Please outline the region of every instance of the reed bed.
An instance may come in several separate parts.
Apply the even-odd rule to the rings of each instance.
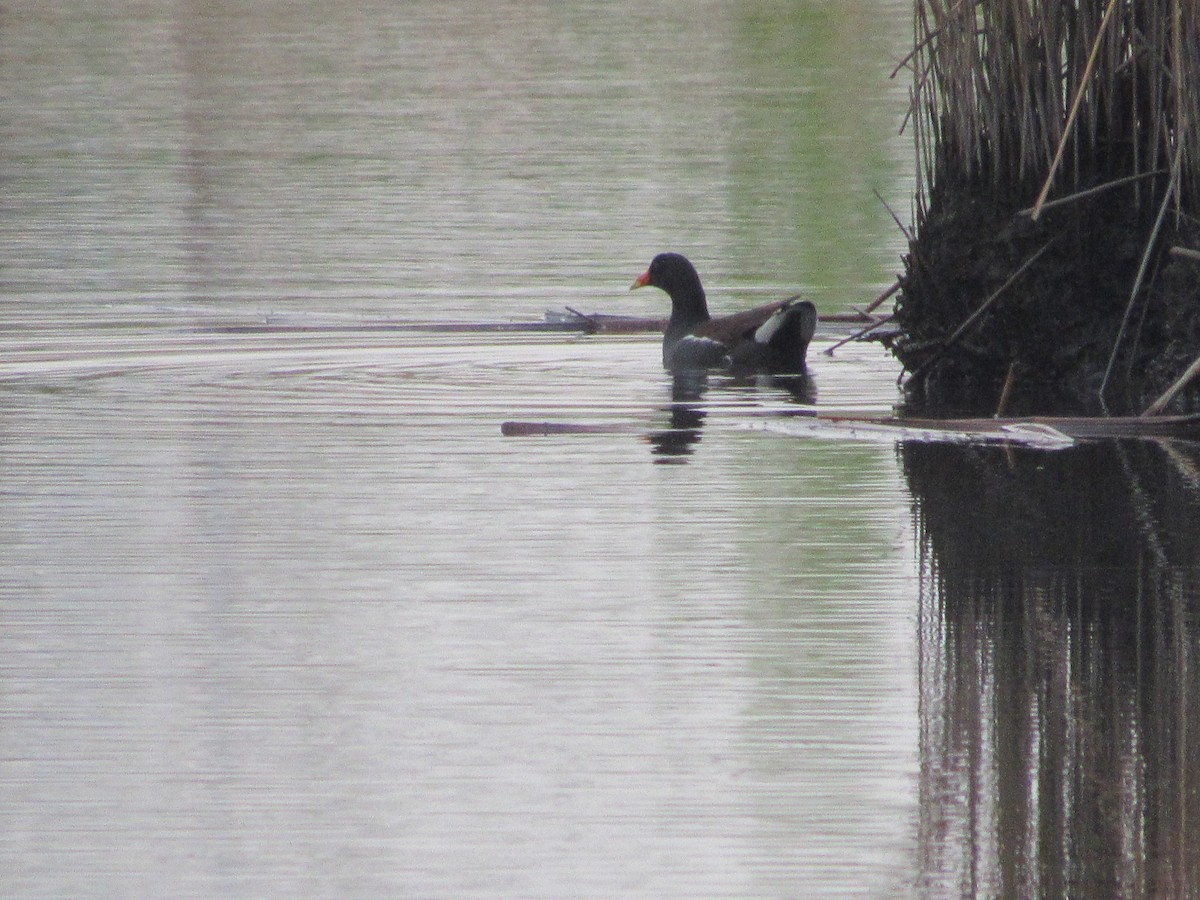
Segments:
[[[930,188],[944,179],[987,185],[1001,195],[1022,194],[1040,213],[1040,201],[1092,188],[1120,178],[1146,177],[1149,201],[1169,190],[1178,209],[1195,208],[1200,192],[1200,0],[916,0],[914,52],[901,63],[912,72],[910,122],[915,132],[919,190],[917,198],[918,221],[927,209]],[[1158,173],[1171,173],[1171,180],[1152,178]]]
[[[1048,407],[1108,410],[1114,394],[1123,395],[1125,408],[1136,408],[1186,370],[1195,372],[1191,389],[1174,403],[1200,412],[1200,265],[1188,254],[1200,250],[1200,0],[915,0],[914,49],[897,67],[911,72],[910,108],[905,123],[916,139],[915,225],[895,313],[898,330],[890,345],[909,373],[909,396],[923,391],[928,402],[978,407],[995,394],[1007,405],[1013,386],[1022,408],[1043,413]]]

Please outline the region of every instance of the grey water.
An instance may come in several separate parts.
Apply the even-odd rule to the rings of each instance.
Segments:
[[[847,329],[822,326],[805,380],[671,384],[655,336],[423,330],[410,325],[539,322],[547,310],[661,315],[664,297],[626,288],[659,249],[687,252],[722,312],[802,290],[826,313],[866,304],[895,278],[906,241],[879,198],[907,217],[913,185],[904,75],[888,78],[912,37],[907,3],[500,3],[42,4],[17,1],[0,10],[0,727],[0,894],[17,897],[1188,895],[1200,882],[1197,727],[1198,448],[1182,442],[1093,442],[1058,451],[789,436],[759,426],[802,408],[887,412],[899,401],[896,363],[875,343],[829,349]],[[574,433],[505,436],[509,421],[582,425]]]

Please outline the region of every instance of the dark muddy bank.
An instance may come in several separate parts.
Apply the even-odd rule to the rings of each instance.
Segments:
[[[1170,254],[1172,246],[1200,247],[1200,225],[1188,217],[1167,213],[1147,261],[1141,287],[1131,306],[1130,298],[1156,217],[1156,205],[1146,200],[1161,195],[1165,179],[1159,176],[1045,210],[1035,223],[1026,212],[1032,201],[998,200],[990,189],[964,181],[951,182],[933,191],[928,209],[909,248],[896,311],[900,332],[889,344],[910,374],[905,391],[912,406],[928,413],[994,414],[1004,401],[1008,414],[1139,413],[1168,388],[1200,353],[1200,262]],[[1200,379],[1173,401],[1170,412],[1200,411]],[[987,309],[969,326],[961,328],[990,299]],[[1112,366],[1102,403],[1100,386]]]
[[[1006,401],[1006,413],[1142,412],[1200,356],[1200,262],[1170,254],[1171,248],[1200,249],[1200,20],[1185,0],[1142,5],[1105,0],[998,0],[988,3],[917,0],[914,50],[902,63],[913,77],[910,117],[921,179],[916,192],[916,224],[897,305],[900,333],[891,346],[909,371],[908,395],[923,411],[993,412]],[[1182,391],[1168,412],[1200,410],[1200,387]]]

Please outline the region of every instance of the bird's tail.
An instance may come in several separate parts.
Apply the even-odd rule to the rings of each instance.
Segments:
[[[790,298],[765,322],[755,331],[754,338],[756,343],[781,351],[799,352],[801,359],[814,334],[818,318],[816,308],[812,303],[797,296]]]

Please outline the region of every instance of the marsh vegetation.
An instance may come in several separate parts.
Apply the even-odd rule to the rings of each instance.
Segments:
[[[1188,0],[1151,4],[1090,0],[978,3],[961,0],[921,0],[916,7],[914,49],[897,70],[907,67],[913,77],[906,126],[914,134],[918,175],[914,226],[897,306],[900,333],[891,346],[909,371],[909,399],[928,407],[995,411],[1002,396],[1011,412],[1143,411],[1200,354],[1200,263],[1191,251],[1200,246],[1198,222],[1200,124],[1200,18]],[[1200,393],[1183,391],[1174,402],[1175,410],[1200,408]]]

